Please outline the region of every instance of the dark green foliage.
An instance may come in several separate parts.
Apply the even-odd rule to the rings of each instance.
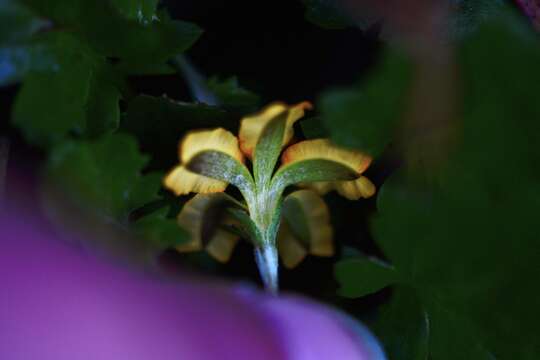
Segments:
[[[383,314],[374,326],[386,343],[390,358],[425,358],[425,343],[432,359],[488,359],[497,358],[532,359],[540,357],[537,306],[540,296],[537,286],[539,245],[536,231],[540,201],[537,140],[539,131],[540,107],[534,96],[540,83],[540,46],[536,37],[527,33],[516,23],[509,21],[485,26],[462,46],[459,59],[463,77],[463,128],[458,146],[446,164],[428,181],[419,181],[418,173],[413,177],[397,174],[383,185],[378,198],[378,214],[372,223],[376,240],[392,263],[406,292],[399,286],[386,308],[391,317]],[[354,289],[364,276],[371,277],[371,273],[358,266],[349,269],[357,276],[340,276],[345,289]],[[410,321],[417,330],[397,326],[395,318]]]
[[[404,112],[407,99],[407,92],[412,74],[411,66],[405,58],[395,53],[387,52],[383,57],[383,61],[359,87],[334,90],[323,94],[318,103],[323,123],[336,144],[348,147],[353,147],[364,151],[374,156],[378,156],[390,142],[397,124]]]
[[[237,78],[233,76],[229,78],[221,80],[216,77],[213,77],[208,80],[206,84],[208,88],[220,101],[225,106],[235,108],[246,108],[252,111],[256,110],[257,106],[259,105],[260,99],[258,95],[248,90],[241,87]]]
[[[323,124],[323,119],[319,116],[308,118],[300,121],[301,128],[304,135],[307,139],[328,138],[329,136],[329,132]]]
[[[190,235],[189,233],[178,225],[175,219],[166,218],[167,209],[163,209],[155,212],[149,215],[144,217],[133,224],[134,231],[140,235],[144,240],[151,243],[160,249],[165,249],[189,241]]]
[[[46,46],[54,64],[51,69],[44,71],[33,71],[27,75],[26,80],[18,96],[13,113],[12,121],[22,129],[28,141],[41,145],[50,145],[61,140],[70,133],[80,136],[91,137],[113,130],[118,126],[119,116],[119,110],[118,103],[120,95],[114,80],[112,70],[104,58],[95,53],[92,49],[80,42],[71,35],[64,33],[51,33],[42,40],[42,46]]]
[[[131,20],[136,20],[144,25],[148,24],[152,21],[156,20],[157,16],[156,11],[157,5],[159,0],[111,0],[111,3],[115,6],[118,11],[126,17]]]
[[[189,48],[201,34],[201,29],[192,24],[180,21],[171,20],[164,14],[154,21],[149,22],[146,17],[153,12],[151,2],[143,6],[142,21],[137,17],[140,0],[108,1],[78,0],[69,1],[61,0],[25,0],[24,3],[39,16],[49,19],[56,25],[60,27],[67,27],[80,38],[87,42],[99,52],[104,55],[121,59],[125,61],[137,63],[165,62],[169,58]]]
[[[5,1],[0,2],[0,19],[4,25],[0,39],[0,54],[2,58],[2,70],[0,74],[0,84],[6,84],[26,78],[16,102],[12,120],[23,132],[29,142],[42,146],[53,145],[69,135],[81,137],[94,137],[114,130],[118,127],[120,91],[125,87],[119,68],[124,73],[137,72],[162,72],[167,60],[188,48],[200,36],[201,30],[193,24],[170,20],[164,12],[159,21],[155,19],[149,23],[145,18],[154,16],[156,1],[124,0],[115,2],[82,0],[68,1],[59,0],[47,1],[34,0],[20,1]],[[115,69],[110,65],[110,58],[121,61]],[[131,18],[135,9],[142,12],[141,18]]]
[[[71,193],[82,197],[86,205],[95,207],[107,217],[123,222],[127,221],[128,216],[131,211],[157,198],[157,194],[161,184],[161,177],[153,174],[142,176],[141,172],[149,159],[138,151],[136,142],[131,136],[118,134],[104,136],[96,141],[67,141],[59,145],[52,150],[47,168],[47,175],[53,178],[57,183],[61,183]]]
[[[401,359],[424,360],[429,358],[429,354],[430,318],[421,302],[415,289],[403,285],[395,287],[391,302],[380,307],[377,315],[377,319],[372,326],[373,330],[385,345],[388,357],[392,359]]]
[[[33,35],[39,30],[48,26],[48,22],[35,16],[32,12],[18,2],[7,0],[2,0],[0,3],[0,57],[1,61],[0,80],[0,85],[10,84],[19,80],[22,74],[26,73],[31,67],[35,67],[50,68],[53,64],[51,59],[47,56],[45,47],[37,43],[31,41]],[[36,64],[36,59],[39,59],[39,64]]]
[[[305,19],[323,28],[333,30],[342,29],[354,24],[352,20],[347,17],[343,9],[339,7],[338,1],[332,0],[302,0],[306,8],[305,15]]]
[[[397,272],[389,265],[379,260],[369,258],[355,257],[354,258],[343,260],[338,263],[335,268],[336,279],[344,286],[339,290],[340,296],[351,297],[361,297],[378,291],[399,281]]]
[[[165,97],[153,97],[141,94],[130,101],[121,122],[121,129],[136,136],[144,150],[152,155],[151,168],[167,169],[178,161],[178,143],[184,134],[191,129],[223,127],[237,127],[238,119],[233,119],[230,113],[220,108],[199,103],[190,103],[174,101]]]

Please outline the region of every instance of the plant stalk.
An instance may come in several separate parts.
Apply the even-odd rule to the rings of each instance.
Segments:
[[[272,243],[266,243],[255,247],[255,258],[259,271],[262,280],[266,290],[273,295],[277,295],[279,286],[278,279],[278,255],[276,246]]]

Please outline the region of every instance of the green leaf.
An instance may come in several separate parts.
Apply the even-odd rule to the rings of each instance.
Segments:
[[[165,174],[161,172],[152,172],[138,178],[133,187],[128,198],[126,208],[134,210],[140,208],[145,205],[157,199],[159,191],[160,191]]]
[[[339,181],[352,180],[358,177],[356,173],[349,167],[334,161],[323,159],[309,159],[295,162],[284,166],[279,169],[274,176],[272,182],[272,188],[280,192],[288,186],[294,184],[306,182],[333,181]]]
[[[132,20],[136,20],[142,24],[145,25],[157,19],[156,11],[157,5],[159,0],[111,0],[111,3],[126,17]]]
[[[347,27],[353,25],[352,19],[351,21],[338,6],[336,1],[328,0],[302,0],[306,8],[305,15],[306,20],[323,28],[333,30],[346,28]]]
[[[217,96],[223,105],[230,107],[254,109],[259,105],[260,97],[254,93],[241,87],[237,78],[234,76],[221,80],[217,77],[213,77],[208,80],[206,84],[208,88],[213,94]]]
[[[49,178],[65,187],[68,193],[80,199],[86,205],[96,208],[103,216],[126,223],[129,213],[152,199],[152,193],[157,199],[157,175],[142,176],[141,171],[148,161],[146,157],[139,153],[136,142],[131,136],[118,134],[116,135],[107,135],[96,141],[66,141],[52,149],[46,168],[46,173]]]
[[[125,75],[141,76],[150,75],[171,75],[176,74],[176,70],[171,66],[167,64],[157,63],[145,63],[121,62],[113,66],[117,71]]]
[[[237,127],[238,119],[233,117],[227,112],[219,108],[199,103],[188,103],[174,101],[165,97],[154,97],[140,94],[128,103],[127,110],[121,121],[121,129],[136,136],[143,149],[153,157],[150,166],[154,168],[167,168],[178,162],[178,142],[186,131],[196,128]]]
[[[161,15],[158,20],[149,22],[139,21],[137,3],[143,4],[141,0],[137,2],[125,0],[117,0],[113,3],[109,1],[101,2],[98,7],[94,0],[75,0],[67,2],[63,0],[25,0],[25,4],[38,15],[52,20],[57,24],[68,28],[78,37],[86,41],[97,51],[103,55],[120,59],[126,62],[142,64],[147,63],[163,63],[171,57],[185,51],[198,39],[202,32],[200,28],[193,24],[169,19],[165,14]],[[146,1],[143,7],[147,13],[151,11],[154,1]],[[131,19],[129,15],[134,8],[137,19]]]
[[[426,180],[425,173],[397,174],[383,185],[378,198],[378,214],[372,225],[375,239],[399,275],[400,283],[414,289],[429,321],[428,355],[434,359],[534,359],[540,356],[538,324],[540,317],[537,307],[540,302],[540,292],[537,286],[539,245],[537,232],[540,203],[539,138],[540,106],[534,95],[540,82],[540,46],[537,35],[527,32],[520,23],[506,19],[483,26],[460,47],[458,60],[462,76],[461,132],[456,146],[445,164]],[[396,324],[380,320],[380,334],[393,331]],[[406,315],[408,305],[402,304],[402,315],[394,314],[397,319]],[[409,330],[401,329],[401,337],[406,340]],[[392,347],[392,341],[382,337],[388,349]],[[411,358],[408,351],[402,358]]]
[[[385,345],[385,350],[389,359],[398,359],[425,360],[429,358],[430,329],[430,319],[415,289],[405,286],[397,286],[389,303],[382,306],[380,310],[376,321],[372,328],[376,335]],[[457,329],[457,334],[461,331]]]
[[[322,120],[331,135],[331,139],[337,144],[342,146],[360,149],[375,157],[379,155],[391,141],[395,128],[404,112],[407,98],[407,90],[410,83],[412,73],[410,62],[397,53],[387,52],[383,57],[383,61],[375,70],[364,83],[357,88],[339,89],[325,93],[318,101],[318,107],[321,111]]]
[[[27,8],[18,2],[10,0],[0,0],[0,46],[16,44],[27,40],[41,28],[46,25],[46,21],[36,16]]]
[[[301,128],[304,135],[307,139],[329,138],[330,134],[328,130],[325,126],[321,117],[319,116],[308,118],[300,121]]]
[[[271,178],[282,148],[287,119],[289,113],[288,109],[279,114],[267,123],[262,131],[255,147],[253,169],[256,183],[260,186],[264,187]]]
[[[15,82],[19,81],[30,68],[35,67],[48,68],[52,67],[53,63],[51,59],[46,53],[44,47],[32,41],[34,35],[40,30],[49,25],[48,22],[36,16],[28,9],[18,2],[3,0],[0,3],[0,86],[8,85]]]
[[[235,185],[245,196],[247,200],[255,193],[255,186],[251,175],[246,167],[241,163],[229,155],[219,151],[208,150],[202,151],[193,157],[185,166],[185,168],[195,173],[226,182]]]
[[[119,92],[113,80],[112,71],[103,58],[99,56],[89,48],[70,35],[61,33],[55,33],[46,38],[46,44],[56,59],[57,69],[53,71],[33,72],[27,76],[26,80],[15,102],[12,121],[22,130],[28,141],[39,145],[46,146],[56,143],[71,133],[89,137],[98,135],[116,128],[119,120]]]
[[[179,226],[175,219],[170,219],[166,217],[167,210],[166,209],[158,211],[142,218],[133,224],[133,229],[140,237],[162,249],[173,247],[189,241],[190,237],[189,232]]]
[[[338,262],[335,267],[335,275],[338,282],[343,285],[339,290],[339,294],[345,297],[354,298],[364,296],[378,291],[393,284],[399,280],[395,271],[390,265],[386,264],[379,260],[370,258],[350,258]]]
[[[451,35],[455,38],[463,38],[464,36],[472,34],[479,26],[496,16],[500,16],[505,7],[503,6],[505,1],[497,0],[461,0],[456,2],[455,3],[450,20]]]

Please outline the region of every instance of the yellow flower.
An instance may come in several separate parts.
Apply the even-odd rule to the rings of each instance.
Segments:
[[[278,249],[284,265],[288,268],[293,268],[299,264],[305,257],[308,253],[317,256],[331,256],[334,254],[333,233],[330,221],[330,214],[327,206],[323,199],[311,190],[299,190],[291,194],[284,199],[283,208],[283,217],[278,236]]]
[[[268,106],[259,113],[242,118],[239,133],[240,146],[244,154],[251,159],[256,145],[266,125],[279,115],[287,111],[288,111],[283,137],[282,146],[286,145],[293,138],[293,124],[304,115],[304,111],[312,109],[312,105],[308,102],[303,102],[290,107],[282,103],[274,103]]]
[[[362,174],[372,162],[371,157],[359,151],[345,149],[334,145],[327,139],[304,140],[283,149],[292,139],[294,123],[304,115],[304,111],[313,108],[309,102],[304,102],[291,106],[280,103],[271,104],[258,113],[241,119],[238,138],[224,129],[205,130],[188,133],[180,142],[179,151],[180,164],[170,171],[164,179],[164,186],[178,195],[198,193],[194,198],[187,202],[178,217],[179,224],[192,232],[191,242],[178,246],[178,251],[193,251],[205,249],[216,259],[223,262],[228,261],[240,235],[253,242],[258,266],[265,285],[272,291],[277,291],[277,247],[285,267],[294,267],[308,254],[320,256],[332,256],[334,252],[329,212],[323,199],[315,192],[322,194],[334,190],[349,199],[367,198],[375,194],[375,186]],[[242,203],[223,193],[228,185],[232,184],[239,189],[244,199]],[[313,189],[296,191],[283,198],[283,192],[290,184]],[[244,164],[245,156],[252,162],[252,173]],[[281,166],[277,166],[281,154]],[[205,223],[211,218],[211,225]]]
[[[165,187],[171,190],[177,195],[187,194],[191,192],[198,193],[204,193],[223,192],[226,188],[228,184],[223,181],[214,179],[194,173],[186,169],[184,165],[190,162],[197,154],[206,150],[213,150],[222,152],[229,155],[239,161],[243,163],[244,159],[242,154],[238,146],[238,140],[233,134],[226,130],[220,128],[213,130],[196,131],[188,133],[180,143],[179,148],[179,156],[181,164],[173,169],[165,178],[164,183]]]
[[[284,165],[312,159],[324,159],[342,164],[345,166],[350,167],[351,171],[359,175],[363,173],[368,167],[372,160],[369,156],[358,151],[347,150],[333,146],[327,139],[318,139],[316,140],[307,140],[291,146],[285,150],[282,156],[282,162]],[[332,190],[337,190],[339,194],[350,200],[357,200],[361,198],[368,198],[374,195],[376,189],[369,179],[364,176],[360,176],[355,180],[348,181],[316,182],[301,185],[309,187],[323,195]]]

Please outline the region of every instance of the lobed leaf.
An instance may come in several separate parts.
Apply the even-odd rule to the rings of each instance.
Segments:
[[[412,73],[411,65],[406,58],[396,53],[388,51],[383,55],[383,61],[362,84],[354,88],[337,89],[323,94],[318,103],[318,107],[321,111],[322,122],[330,133],[332,141],[338,145],[362,150],[376,158],[384,150],[391,140],[397,125],[405,110],[408,89]]]
[[[128,135],[117,134],[115,135],[107,135],[95,141],[66,141],[53,148],[50,154],[46,169],[46,175],[55,182],[64,186],[67,192],[79,199],[87,206],[93,206],[105,217],[121,222],[126,222],[130,212],[150,201],[157,198],[157,193],[159,189],[158,174],[141,175],[141,171],[148,161],[147,157],[139,153],[136,141]]]

